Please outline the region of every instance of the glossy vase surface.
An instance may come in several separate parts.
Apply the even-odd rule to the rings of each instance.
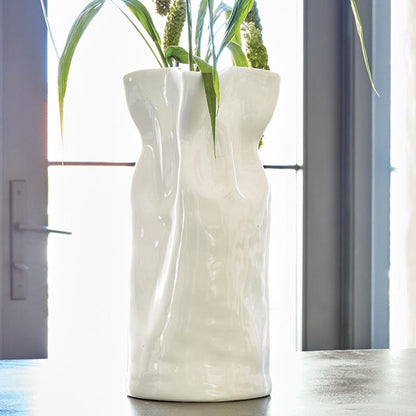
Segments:
[[[258,142],[272,116],[278,96],[279,76],[268,71],[232,67],[220,72],[220,106],[217,118],[216,157],[214,151],[210,121],[201,74],[177,69],[144,70],[128,74],[124,79],[129,110],[139,130],[142,141],[142,151],[134,173],[131,196],[133,216],[133,249],[131,275],[128,386],[128,395],[146,399],[178,401],[220,401],[246,399],[265,396],[271,392],[269,372],[268,293],[267,273],[270,212],[270,193],[268,183],[257,150]]]

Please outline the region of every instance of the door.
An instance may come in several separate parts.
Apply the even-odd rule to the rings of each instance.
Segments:
[[[0,260],[1,271],[0,290],[0,359],[47,357],[47,280],[46,251],[47,233],[28,231],[14,231],[9,219],[13,216],[26,224],[37,225],[47,225],[47,186],[45,145],[46,129],[46,33],[38,1],[30,0],[3,0],[0,4],[0,127],[0,189],[2,197],[0,208],[1,225],[0,234],[1,255]],[[15,238],[13,243],[10,241],[13,233]]]

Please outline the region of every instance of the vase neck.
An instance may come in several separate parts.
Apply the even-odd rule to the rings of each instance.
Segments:
[[[126,94],[130,112],[140,132],[144,146],[150,146],[168,152],[183,152],[197,146],[200,152],[205,152],[207,157],[213,156],[214,150],[213,139],[210,120],[201,73],[197,72],[182,71],[177,69],[160,69],[134,72],[125,77]],[[273,113],[279,90],[279,76],[268,71],[233,67],[219,73],[220,92],[220,104],[216,122],[216,143],[217,157],[226,157],[236,153],[257,154],[257,145]]]

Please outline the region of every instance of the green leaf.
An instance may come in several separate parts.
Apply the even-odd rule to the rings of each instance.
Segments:
[[[224,49],[228,44],[240,30],[241,25],[249,12],[253,6],[254,0],[237,0],[234,6],[230,17],[228,21],[226,30],[224,38],[219,49],[218,56],[221,54]]]
[[[357,33],[359,37],[361,45],[362,53],[367,71],[369,79],[371,83],[373,89],[376,94],[379,95],[374,84],[369,63],[365,45],[362,26],[360,17],[357,6],[355,0],[350,0],[350,3],[352,11],[354,16],[356,27]]]
[[[136,0],[121,0],[130,10],[137,19],[138,19],[153,41],[161,44],[161,40],[159,35],[155,27],[152,19],[150,14],[147,9],[140,1]]]
[[[207,0],[201,0],[198,12],[197,23],[195,31],[196,55],[197,53],[198,57],[201,53],[201,43],[203,31],[203,27],[207,9]]]
[[[149,35],[152,40],[155,44],[158,51],[163,60],[165,65],[167,65],[161,46],[161,39],[157,30],[154,24],[150,14],[145,6],[138,0],[121,0],[129,9],[132,13],[138,20]]]
[[[240,45],[233,41],[231,41],[227,46],[231,52],[233,61],[233,65],[243,67],[248,67],[249,65],[247,58]]]
[[[106,0],[94,0],[85,7],[73,24],[70,31],[62,54],[59,61],[58,72],[58,85],[59,107],[60,117],[61,135],[63,138],[63,118],[64,100],[66,92],[68,76],[73,56],[77,46],[85,30],[94,17],[97,15]]]
[[[218,72],[216,67],[213,67],[213,79],[214,89],[217,99],[217,111],[218,113],[220,98],[219,83],[219,79]]]
[[[172,59],[174,59],[178,62],[183,64],[187,64],[189,61],[189,56],[187,51],[183,48],[179,46],[168,46],[170,47],[166,48],[165,53],[166,58],[170,64],[172,63]]]
[[[118,4],[113,2],[113,3],[117,9],[121,12],[132,25],[139,34],[148,47],[158,63],[160,67],[164,67],[163,66],[152,47],[142,32],[127,14],[121,8]]]
[[[216,151],[215,147],[216,143],[216,120],[218,105],[217,107],[218,99],[217,88],[219,87],[214,84],[218,81],[218,74],[214,68],[198,56],[194,56],[194,62],[197,64],[201,71],[207,103],[210,117],[214,148],[214,155],[216,155]]]
[[[193,54],[193,61],[198,67],[200,69],[203,80],[204,89],[209,112],[214,146],[214,155],[215,153],[215,139],[216,119],[218,107],[218,95],[219,91],[218,74],[214,72],[214,68],[201,58]],[[189,56],[187,51],[183,48],[179,46],[169,46],[165,52],[168,61],[174,59],[181,63],[185,64],[189,62]]]
[[[233,39],[229,42],[233,42],[237,44],[241,47],[242,47],[242,41],[241,30],[238,30],[235,35]]]

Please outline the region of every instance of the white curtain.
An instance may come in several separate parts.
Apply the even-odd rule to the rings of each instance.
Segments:
[[[392,240],[391,297],[391,347],[416,347],[416,0],[395,0],[391,2],[392,12],[392,49],[391,62],[392,66],[391,103],[392,127],[391,131],[392,145],[392,164],[395,169],[392,175]]]

